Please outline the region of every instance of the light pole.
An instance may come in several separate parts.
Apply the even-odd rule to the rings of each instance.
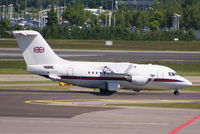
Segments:
[[[19,19],[19,10],[20,10],[19,6],[19,2],[20,1],[16,0],[17,10],[17,19]]]
[[[64,9],[66,6],[66,0],[64,0]]]
[[[113,0],[112,1],[112,12],[113,10]]]
[[[25,9],[24,10],[26,14],[27,3],[27,0],[25,0]]]
[[[2,9],[3,13],[2,17],[3,15],[3,19],[5,19],[5,10],[6,6],[4,5],[2,5],[3,11]]]
[[[181,16],[181,15],[174,13],[173,17],[172,15],[173,21],[173,26],[174,30],[179,30],[179,19]]]

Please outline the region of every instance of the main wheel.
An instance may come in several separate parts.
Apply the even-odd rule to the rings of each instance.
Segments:
[[[100,93],[101,95],[105,95],[106,94],[106,90],[102,89],[98,89],[100,90]]]
[[[138,92],[140,92],[140,89],[133,89],[133,91]]]
[[[179,95],[179,91],[177,90],[175,90],[174,93],[174,95]]]
[[[100,89],[100,93],[101,95],[105,95],[109,96],[115,93],[117,91],[111,91],[104,89]]]

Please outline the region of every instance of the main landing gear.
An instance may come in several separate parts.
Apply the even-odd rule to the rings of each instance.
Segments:
[[[140,89],[131,89],[136,92],[140,92]]]
[[[177,88],[175,91],[174,89],[174,95],[179,95],[179,92]]]
[[[100,94],[103,95],[109,96],[115,93],[117,91],[110,91],[106,89],[100,89]]]

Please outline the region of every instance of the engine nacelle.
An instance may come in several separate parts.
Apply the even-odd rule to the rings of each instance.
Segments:
[[[132,83],[138,86],[142,86],[146,85],[149,81],[149,77],[148,77],[144,75],[138,75],[130,77],[132,78]]]

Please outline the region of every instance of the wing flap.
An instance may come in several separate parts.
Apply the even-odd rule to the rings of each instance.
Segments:
[[[129,63],[116,63],[114,64],[113,64],[106,66],[103,67],[103,72],[105,72],[109,74],[126,75],[129,75],[130,73],[130,69],[131,71],[134,67],[134,65]]]

